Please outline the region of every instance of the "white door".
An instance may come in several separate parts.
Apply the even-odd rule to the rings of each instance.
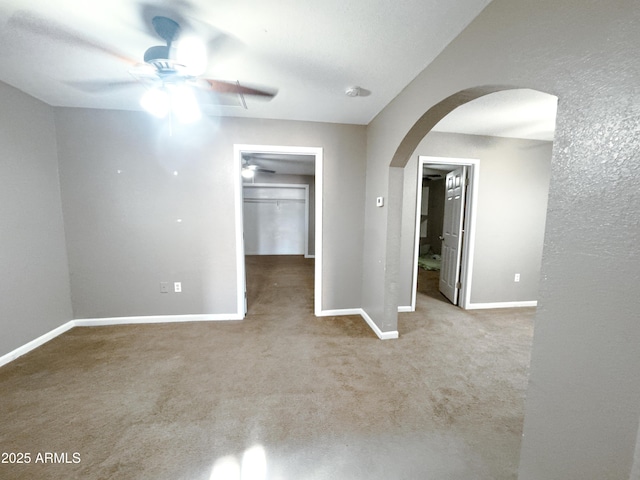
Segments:
[[[446,196],[444,213],[440,276],[439,289],[455,306],[458,302],[462,245],[466,182],[466,167],[460,167],[446,175]]]

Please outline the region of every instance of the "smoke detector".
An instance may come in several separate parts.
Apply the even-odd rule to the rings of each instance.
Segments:
[[[356,97],[360,96],[362,92],[361,88],[357,86],[352,86],[354,87],[350,87],[345,90],[345,94],[350,97]]]

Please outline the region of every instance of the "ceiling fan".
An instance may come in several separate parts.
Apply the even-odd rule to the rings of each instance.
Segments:
[[[144,64],[137,65],[130,73],[138,80],[144,83],[151,83],[152,89],[147,92],[147,98],[154,103],[158,101],[157,92],[166,92],[169,96],[174,96],[181,102],[187,102],[187,90],[179,91],[185,87],[193,87],[204,90],[208,90],[220,94],[234,94],[238,96],[244,108],[247,108],[244,96],[247,95],[270,99],[276,95],[275,91],[262,90],[240,85],[239,81],[233,82],[204,78],[200,77],[206,68],[207,57],[205,44],[194,38],[179,41],[176,49],[173,44],[178,38],[180,30],[180,25],[170,18],[163,16],[155,16],[152,20],[152,24],[155,31],[166,43],[166,45],[154,46],[147,49],[144,54]],[[145,102],[143,97],[143,108]]]
[[[242,162],[242,168],[241,175],[245,178],[250,179],[254,177],[256,173],[276,174],[275,170],[268,169],[261,167],[255,163],[251,162],[250,158],[243,157]]]
[[[241,85],[239,81],[230,81],[201,77],[207,67],[208,58],[205,43],[196,37],[188,38],[181,38],[181,25],[169,16],[180,19],[179,15],[170,13],[154,15],[151,21],[152,30],[165,41],[165,45],[152,46],[144,52],[143,62],[137,62],[102,44],[91,40],[56,23],[49,19],[39,17],[29,12],[24,11],[15,13],[10,20],[10,25],[63,42],[108,54],[133,66],[129,71],[133,79],[117,81],[107,81],[97,80],[67,82],[72,86],[93,93],[142,84],[147,90],[140,102],[144,109],[161,118],[170,112],[175,113],[179,120],[192,121],[200,114],[195,94],[214,94],[213,103],[232,104],[224,101],[225,97],[234,97],[237,105],[247,108],[245,96],[249,96],[269,100],[277,94],[277,90],[253,88]]]

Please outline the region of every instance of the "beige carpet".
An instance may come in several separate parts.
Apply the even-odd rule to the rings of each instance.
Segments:
[[[380,341],[360,317],[313,317],[313,261],[295,257],[247,257],[249,313],[245,321],[75,328],[0,369],[0,452],[30,453],[32,463],[20,465],[0,463],[0,479],[201,479],[205,480],[312,479],[516,479],[534,309],[501,310],[466,312],[449,305],[437,291],[435,272],[421,272],[417,313],[400,314],[399,340]],[[38,454],[50,452],[71,463],[35,462]]]

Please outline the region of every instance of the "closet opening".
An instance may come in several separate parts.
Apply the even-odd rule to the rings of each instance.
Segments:
[[[242,293],[238,300],[238,310],[244,315],[250,314],[275,313],[282,307],[309,308],[318,316],[321,304],[322,245],[321,241],[322,223],[321,207],[322,203],[321,174],[322,162],[321,149],[309,147],[247,146],[236,145],[236,167],[239,181],[236,199],[236,221],[238,245],[238,291]]]

